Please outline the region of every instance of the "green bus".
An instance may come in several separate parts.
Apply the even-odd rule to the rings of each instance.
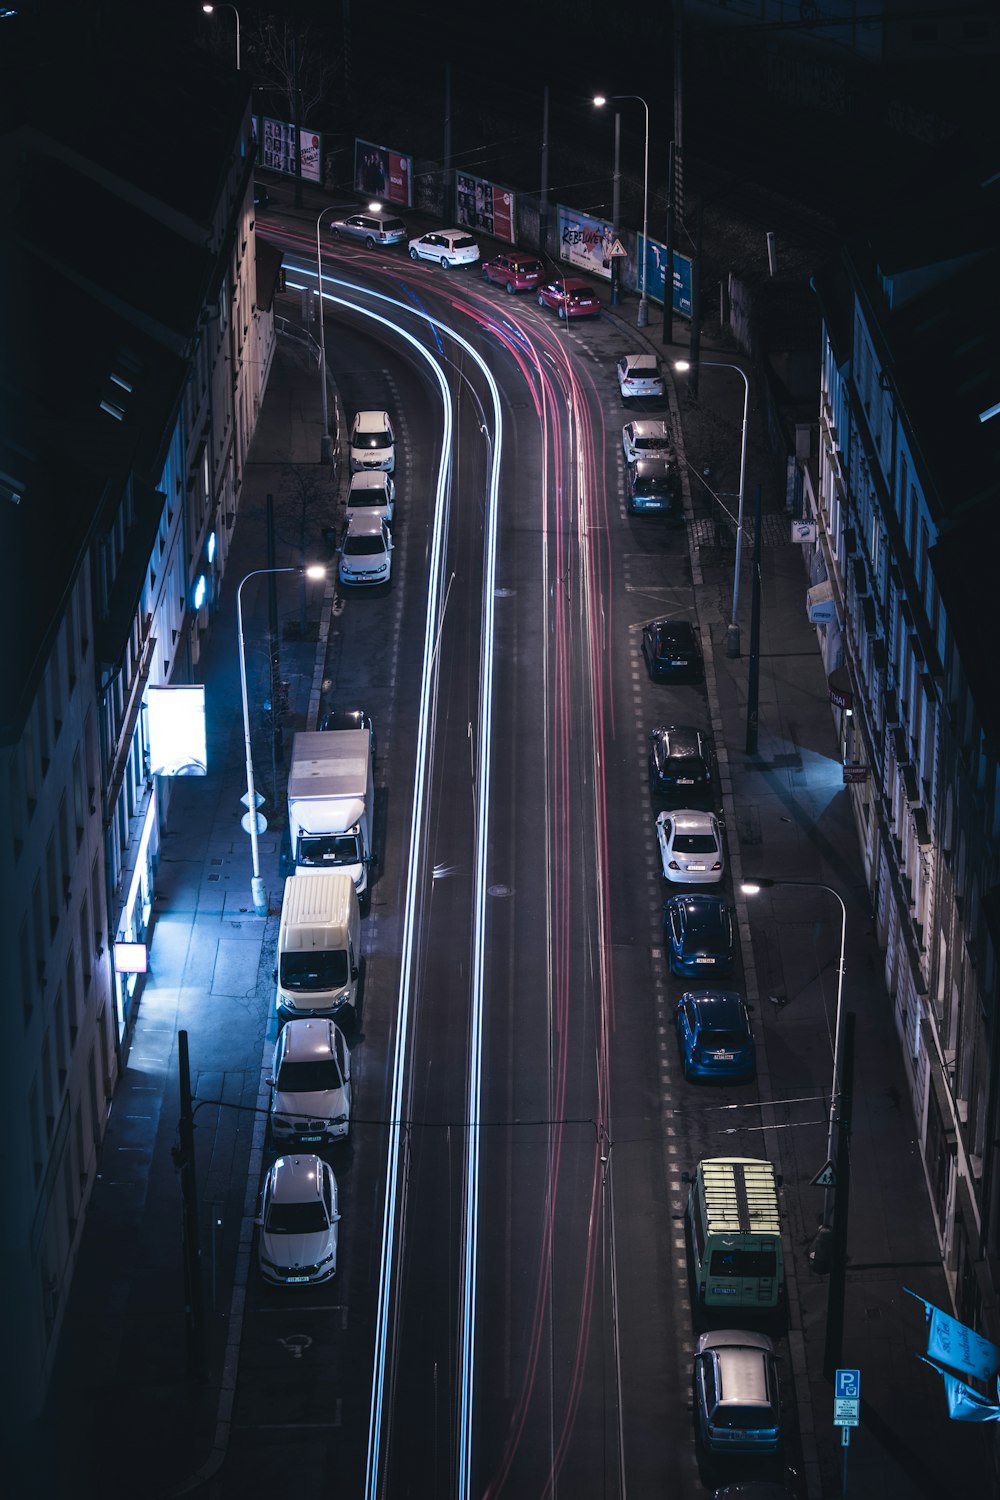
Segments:
[[[683,1180],[690,1184],[686,1212],[698,1302],[707,1309],[749,1308],[770,1309],[778,1306],[784,1296],[784,1271],[780,1216],[777,1189],[780,1183],[770,1162],[751,1158],[727,1157],[701,1160],[693,1174],[683,1173]]]

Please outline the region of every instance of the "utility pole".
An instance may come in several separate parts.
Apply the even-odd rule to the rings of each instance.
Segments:
[[[675,185],[675,143],[671,141],[669,150],[667,208],[665,239],[664,300],[662,344],[672,344],[674,266],[674,243],[675,221],[674,201]]]
[[[269,493],[266,498],[269,652],[270,677],[272,775],[272,787],[273,807],[277,809],[278,801],[277,765],[283,763],[283,739],[279,707],[281,697],[280,648],[276,595],[274,518],[273,513],[273,496]]]
[[[746,737],[746,754],[756,755],[758,748],[759,682],[760,601],[760,565],[762,518],[762,485],[758,484],[756,495],[754,540],[752,566],[750,649],[748,677]]]
[[[621,183],[620,162],[620,142],[621,120],[620,112],[616,111],[614,121],[614,154],[612,212],[612,221],[615,237],[619,236],[620,222],[620,187]],[[620,289],[621,257],[616,255],[611,258],[611,294],[610,301],[612,306],[620,305]]]
[[[852,1116],[854,1057],[854,1012],[845,1012],[843,1019],[843,1033],[839,1096],[837,1103],[837,1147],[834,1161],[835,1179],[831,1257],[824,1350],[823,1372],[826,1379],[833,1381],[834,1372],[842,1362],[843,1329],[845,1305],[848,1219],[850,1183],[850,1143]]]
[[[444,85],[444,124],[443,147],[443,183],[444,216],[447,222],[457,219],[457,203],[452,166],[451,127],[451,74],[450,63],[445,62]]]
[[[295,208],[301,210],[303,206],[303,193],[301,169],[301,92],[299,84],[299,61],[298,38],[294,35],[291,39],[291,53],[293,92],[292,96],[295,170]]]
[[[203,1292],[201,1272],[192,1106],[187,1030],[179,1030],[178,1035],[178,1054],[180,1097],[180,1114],[178,1124],[178,1144],[173,1153],[174,1162],[180,1174],[182,1201],[182,1239],[185,1299],[186,1367],[188,1378],[201,1380],[205,1375],[205,1338]]]
[[[548,251],[549,211],[548,188],[549,156],[549,86],[545,85],[543,91],[543,112],[540,181],[539,240],[539,248],[542,255],[546,256]]]
[[[696,215],[696,246],[691,271],[691,304],[690,365],[688,380],[688,392],[692,398],[697,399],[698,393],[700,350],[701,291],[700,283],[702,236],[702,205],[699,199]]]

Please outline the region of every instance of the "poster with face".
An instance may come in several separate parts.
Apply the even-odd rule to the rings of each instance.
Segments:
[[[610,250],[615,238],[613,226],[603,221],[578,213],[561,205],[558,209],[560,244],[560,258],[584,272],[607,280],[611,279],[611,263]]]
[[[468,174],[456,173],[456,198],[458,224],[508,242],[514,243],[514,195],[499,185]]]
[[[411,206],[412,158],[357,138],[355,144],[355,190],[370,201]]]

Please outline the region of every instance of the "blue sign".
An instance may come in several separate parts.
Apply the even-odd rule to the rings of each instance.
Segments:
[[[673,310],[679,314],[690,318],[692,309],[692,262],[690,258],[681,254],[675,249],[673,253]],[[663,302],[665,291],[666,247],[659,241],[649,239],[647,244],[646,273],[647,296],[652,300]],[[642,240],[641,234],[638,238],[640,245]]]
[[[835,1373],[835,1399],[860,1399],[860,1369],[837,1369]]]

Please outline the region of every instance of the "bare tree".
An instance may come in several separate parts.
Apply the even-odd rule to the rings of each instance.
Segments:
[[[304,124],[319,104],[329,100],[339,68],[339,60],[330,49],[330,42],[306,21],[262,12],[245,27],[244,47],[257,81],[265,89],[284,96],[288,102],[288,119],[295,118],[294,97],[297,86],[301,99],[300,117]]]

